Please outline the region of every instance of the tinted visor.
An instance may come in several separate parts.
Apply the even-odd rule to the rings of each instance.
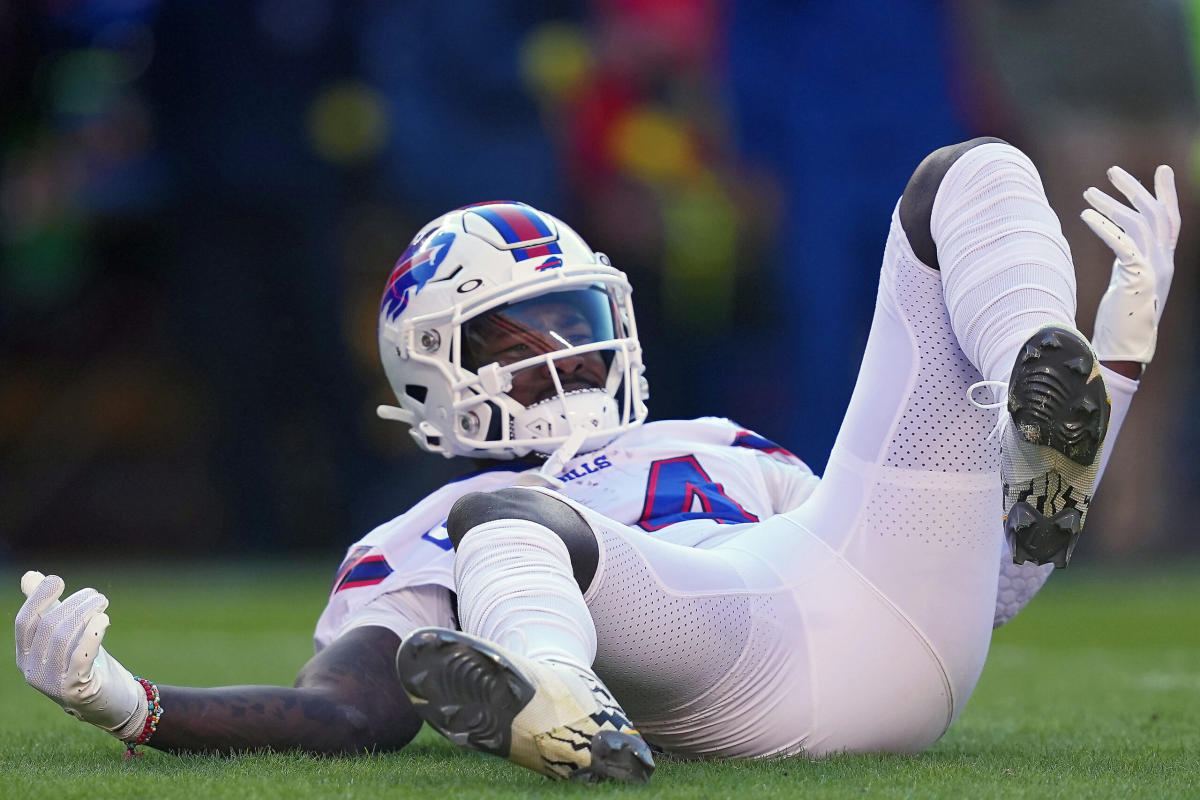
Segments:
[[[503,366],[536,356],[573,347],[616,338],[613,304],[606,290],[598,286],[584,289],[550,293],[496,308],[465,323],[462,328],[463,368],[474,371],[487,364],[495,362]]]

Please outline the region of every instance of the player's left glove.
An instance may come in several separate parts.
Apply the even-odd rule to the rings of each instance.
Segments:
[[[134,741],[142,732],[148,713],[146,692],[129,671],[107,653],[100,644],[110,621],[105,611],[109,599],[93,589],[81,589],[59,603],[65,584],[59,576],[27,572],[20,583],[28,598],[19,611],[15,623],[17,665],[29,684],[62,706],[68,713],[104,729],[123,741]]]
[[[1111,183],[1127,197],[1132,205],[1132,210],[1095,187],[1088,188],[1083,196],[1093,208],[1084,210],[1080,217],[1116,255],[1108,289],[1101,299],[1096,318],[1093,345],[1101,361],[1129,361],[1149,364],[1155,352],[1158,326],[1174,272],[1173,256],[1180,229],[1180,217],[1173,172],[1170,166],[1160,165],[1155,172],[1155,195],[1151,195],[1138,180],[1120,167],[1114,166],[1106,172]]]

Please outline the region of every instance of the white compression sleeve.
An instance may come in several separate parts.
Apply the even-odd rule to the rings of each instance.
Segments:
[[[986,379],[1008,382],[1018,347],[1033,331],[1049,322],[1074,326],[1076,282],[1070,252],[1056,215],[1048,204],[1038,172],[1030,160],[1016,148],[1002,143],[985,143],[966,152],[949,168],[938,190],[932,209],[930,230],[937,247],[946,304],[961,349]]]
[[[1111,413],[1095,487],[1098,489],[1119,434],[1120,429],[1127,414],[1133,397],[1139,385],[1139,381],[1123,376],[1101,365],[1101,371],[1111,400]]]
[[[529,659],[566,661],[589,669],[596,656],[596,629],[574,577],[569,552],[560,538],[549,528],[527,520],[507,519],[479,524],[467,532],[456,548],[455,579],[459,594],[459,615],[463,631],[483,637]]]

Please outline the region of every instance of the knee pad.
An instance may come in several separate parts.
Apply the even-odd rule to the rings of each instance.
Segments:
[[[1006,143],[1000,139],[992,137],[979,137],[965,142],[940,148],[925,158],[914,172],[902,195],[900,203],[900,217],[902,226],[915,255],[928,267],[940,269],[936,248],[930,229],[933,204],[942,181],[950,167],[966,152],[980,145],[990,143]]]
[[[595,533],[579,513],[569,505],[543,492],[519,488],[505,488],[490,492],[475,492],[462,496],[452,507],[447,519],[447,529],[450,540],[456,549],[469,530],[484,523],[507,519],[526,520],[542,525],[554,532],[564,543],[570,556],[574,577],[581,590],[585,592],[593,580],[598,564],[598,546]]]

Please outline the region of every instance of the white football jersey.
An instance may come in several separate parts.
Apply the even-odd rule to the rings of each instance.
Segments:
[[[799,506],[812,492],[819,480],[803,462],[782,447],[723,418],[704,418],[687,421],[664,421],[645,424],[617,438],[610,445],[570,460],[556,477],[563,495],[618,522],[639,527],[667,541],[694,547],[710,547],[726,539],[738,524],[755,522]],[[453,553],[446,529],[447,514],[455,501],[469,492],[494,490],[510,485],[524,472],[534,471],[525,463],[499,462],[490,469],[448,483],[421,500],[407,512],[378,527],[351,546],[335,577],[329,601],[318,622],[315,638],[318,649],[355,624],[381,624],[394,630],[401,626],[378,617],[390,606],[376,602],[383,596],[406,588],[437,585],[453,590]],[[395,607],[395,614],[403,615],[407,606]]]

